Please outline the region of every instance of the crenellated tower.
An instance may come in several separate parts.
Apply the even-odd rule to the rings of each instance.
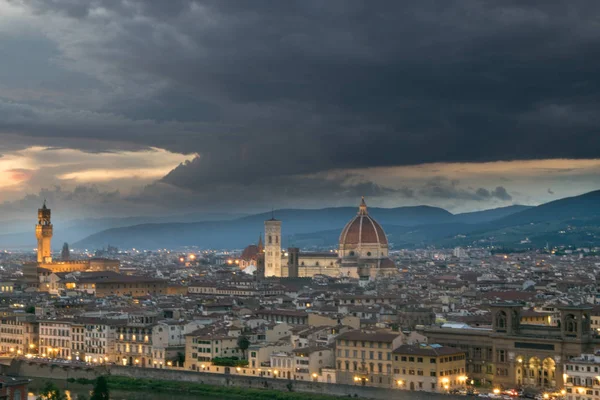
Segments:
[[[45,199],[42,208],[38,209],[38,223],[36,226],[37,250],[37,263],[51,263],[52,261],[51,241],[53,234],[53,227],[51,221],[51,210],[46,205]]]

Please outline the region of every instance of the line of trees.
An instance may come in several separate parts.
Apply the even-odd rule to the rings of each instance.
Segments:
[[[67,396],[52,382],[46,382],[46,383],[38,395],[37,400],[67,400]],[[93,389],[89,400],[110,400],[110,394],[107,381],[104,376],[100,376],[95,380]],[[86,396],[82,395],[78,395],[77,400],[88,400]]]

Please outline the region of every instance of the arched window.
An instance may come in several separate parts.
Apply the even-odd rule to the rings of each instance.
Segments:
[[[566,316],[565,321],[565,330],[567,333],[576,334],[578,329],[576,317],[572,314],[570,314]]]
[[[507,325],[507,321],[506,314],[504,311],[499,311],[496,315],[496,328],[498,329],[502,329],[502,330],[506,329]]]

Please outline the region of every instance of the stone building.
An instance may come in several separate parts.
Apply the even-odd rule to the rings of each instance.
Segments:
[[[402,333],[384,332],[365,332],[356,330],[343,333],[336,337],[335,357],[337,371],[336,382],[344,384],[358,384],[367,386],[392,387],[394,381],[392,367],[392,351],[402,344],[403,337]]]
[[[53,226],[51,220],[51,209],[47,208],[45,200],[42,208],[38,209],[38,221],[35,231],[37,242],[37,262],[33,263],[24,263],[23,268],[23,273],[25,281],[31,286],[38,287],[42,291],[46,291],[46,284],[40,284],[40,276],[49,271],[51,273],[62,272],[85,271],[119,271],[120,263],[118,260],[114,260],[102,258],[94,258],[83,260],[68,260],[54,261],[52,258],[52,252],[51,243],[53,235]]]
[[[395,388],[404,390],[447,393],[453,390],[465,387],[467,378],[466,373],[466,357],[465,352],[457,348],[432,344],[417,344],[413,345],[405,344],[393,350],[393,368]]]
[[[600,342],[590,334],[590,307],[582,306],[564,307],[560,309],[560,318],[556,326],[530,325],[521,323],[522,304],[514,303],[491,304],[492,320],[492,329],[436,328],[424,328],[423,333],[430,342],[459,348],[467,353],[467,376],[483,383],[491,383],[508,387],[521,386],[530,386],[540,388],[560,388],[564,385],[561,377],[564,363],[571,358],[592,352]]]
[[[595,354],[583,354],[579,357],[573,358],[565,363],[563,372],[564,388],[562,392],[567,400],[585,399],[586,400],[600,400],[600,356]]]
[[[18,355],[22,355],[36,352],[38,344],[38,323],[35,319],[35,316],[31,314],[26,315],[12,316],[5,316],[0,319],[0,352],[8,354]]]
[[[408,329],[413,330],[418,325],[428,326],[434,324],[436,320],[436,316],[431,308],[425,308],[413,306],[406,306],[401,308],[398,312],[398,325],[403,329]]]

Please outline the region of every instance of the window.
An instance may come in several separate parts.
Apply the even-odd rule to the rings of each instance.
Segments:
[[[505,350],[498,350],[497,353],[497,358],[498,362],[505,362]]]
[[[430,358],[430,362],[431,364],[435,364],[436,363],[436,359],[434,358]]]
[[[418,357],[417,360],[418,363],[422,363],[423,362],[423,358],[422,357]]]
[[[401,362],[402,361],[406,362],[407,361],[407,357],[406,356],[402,356],[401,358]]]

